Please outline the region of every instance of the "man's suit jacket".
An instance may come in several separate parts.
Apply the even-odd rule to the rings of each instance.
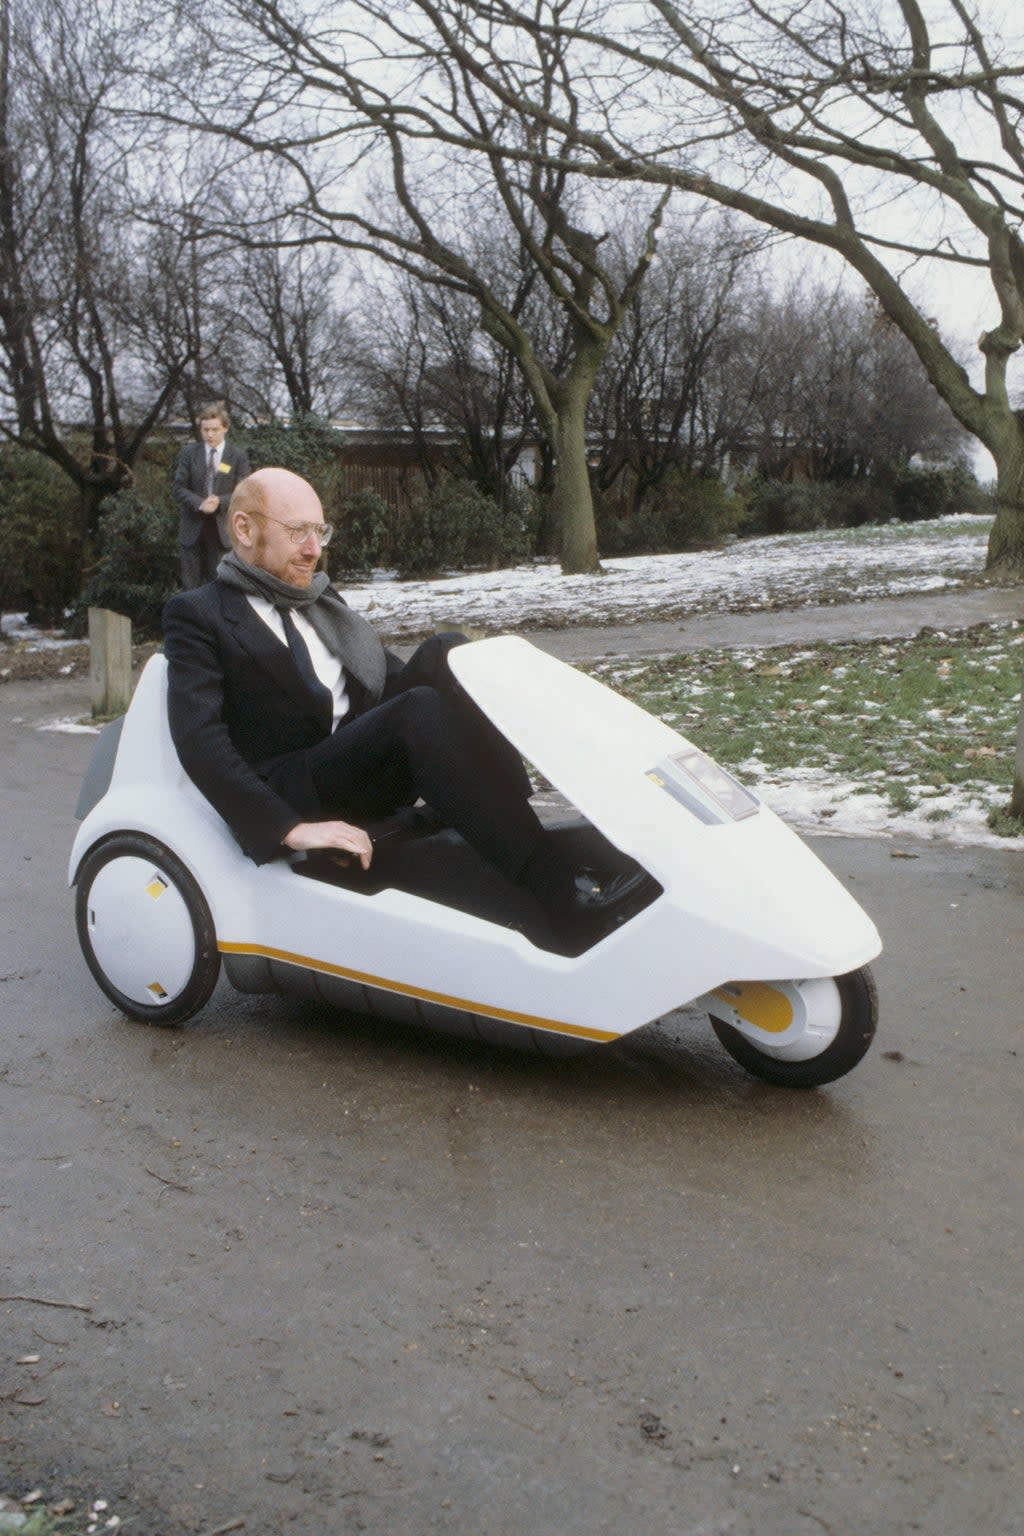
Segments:
[[[177,462],[172,487],[172,496],[179,508],[180,516],[179,540],[182,546],[191,547],[198,540],[203,523],[209,515],[200,512],[200,504],[206,497],[208,446],[202,442],[191,442],[182,449]],[[228,503],[235,486],[251,472],[245,450],[225,439],[219,448],[218,467],[212,490],[219,497],[219,509],[215,515],[220,542],[224,548],[230,547],[227,518]]]
[[[305,682],[290,651],[253,610],[243,592],[217,581],[171,598],[164,609],[164,648],[168,663],[168,709],[171,734],[185,771],[226,822],[247,854],[260,864],[279,854],[283,838],[299,821],[319,819],[323,813],[304,754],[331,733],[331,711]],[[355,678],[345,674],[354,715],[364,704]],[[402,667],[398,658],[388,655],[389,675]]]

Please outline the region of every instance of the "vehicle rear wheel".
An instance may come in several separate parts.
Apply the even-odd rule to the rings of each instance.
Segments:
[[[100,988],[119,1009],[135,1020],[162,1025],[176,1025],[190,1018],[206,1003],[216,984],[220,963],[212,917],[201,889],[180,860],[160,843],[144,834],[118,833],[91,849],[79,868],[76,896],[76,928],[85,959]]]
[[[865,1055],[874,1037],[878,1011],[877,989],[870,969],[866,966],[831,980],[838,996],[840,1014],[838,1028],[832,1040],[818,1055],[801,1060],[784,1060],[771,1054],[733,1026],[711,1015],[711,1023],[720,1042],[728,1053],[751,1074],[773,1085],[801,1088],[817,1087],[835,1080],[849,1072]]]

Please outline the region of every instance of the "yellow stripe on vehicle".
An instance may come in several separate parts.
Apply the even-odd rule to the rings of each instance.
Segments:
[[[426,989],[286,951],[258,945],[219,943],[218,950],[225,954],[254,955],[277,960],[393,993],[511,1023],[605,1043],[621,1038],[616,1033],[532,1015],[519,1013]]]
[[[730,983],[715,989],[712,995],[719,998],[746,1022],[767,1033],[783,1033],[793,1023],[794,1013],[790,999],[782,992],[766,983],[760,982]]]

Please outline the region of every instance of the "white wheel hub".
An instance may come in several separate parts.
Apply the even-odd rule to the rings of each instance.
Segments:
[[[820,1055],[837,1037],[842,1019],[842,1002],[837,984],[831,977],[800,981],[746,982],[727,983],[700,999],[700,1005],[717,1020],[731,1026],[757,1046],[764,1054],[783,1061],[807,1061]]]
[[[89,888],[86,915],[88,941],[98,964],[111,984],[129,1000],[149,1007],[170,1003],[184,990],[193,974],[197,955],[193,923],[180,889],[154,863],[135,856],[121,856],[103,866]]]

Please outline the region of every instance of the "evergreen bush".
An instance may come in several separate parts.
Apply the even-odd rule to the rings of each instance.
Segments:
[[[757,479],[744,486],[743,496],[746,508],[743,532],[752,535],[764,535],[811,531],[822,528],[840,526],[842,511],[835,485],[825,482],[791,482]]]
[[[681,466],[669,471],[644,497],[634,514],[626,519],[602,503],[598,505],[596,516],[599,551],[607,556],[647,553],[670,553],[717,546],[740,526],[744,511],[742,500],[733,495],[716,479],[694,475]]]
[[[952,465],[938,466],[901,466],[886,477],[890,516],[903,521],[925,520],[961,512],[993,512],[990,495],[980,487],[973,473],[966,464],[958,462]]]
[[[532,556],[538,518],[529,493],[513,492],[503,509],[472,482],[444,475],[435,485],[413,498],[396,523],[393,558],[400,577],[411,578],[446,569],[481,568],[493,569],[518,563]]]
[[[751,534],[772,534],[809,531],[819,528],[857,527],[867,523],[927,520],[959,512],[991,512],[991,499],[965,463],[942,466],[905,465],[880,468],[875,474],[844,480],[816,482],[790,482],[756,479],[744,486],[747,515],[744,532]]]
[[[127,489],[101,504],[97,555],[74,608],[72,624],[76,631],[84,633],[87,609],[92,605],[128,616],[137,639],[160,635],[162,605],[179,588],[178,513],[169,497],[153,502],[144,500],[137,491]]]
[[[309,481],[315,488],[324,507],[326,520],[338,523],[341,499],[341,470],[340,453],[344,446],[344,435],[318,416],[303,416],[286,425],[278,422],[261,423],[231,434],[246,448],[252,470],[272,466],[288,469]]]
[[[62,623],[65,612],[76,595],[81,579],[83,551],[77,527],[77,491],[59,469],[39,454],[10,443],[0,448],[0,609],[5,612],[25,612],[30,622],[53,627]]]
[[[327,550],[327,567],[333,581],[354,574],[365,574],[375,567],[390,564],[394,513],[377,493],[367,487],[341,500],[334,517],[335,534]]]

